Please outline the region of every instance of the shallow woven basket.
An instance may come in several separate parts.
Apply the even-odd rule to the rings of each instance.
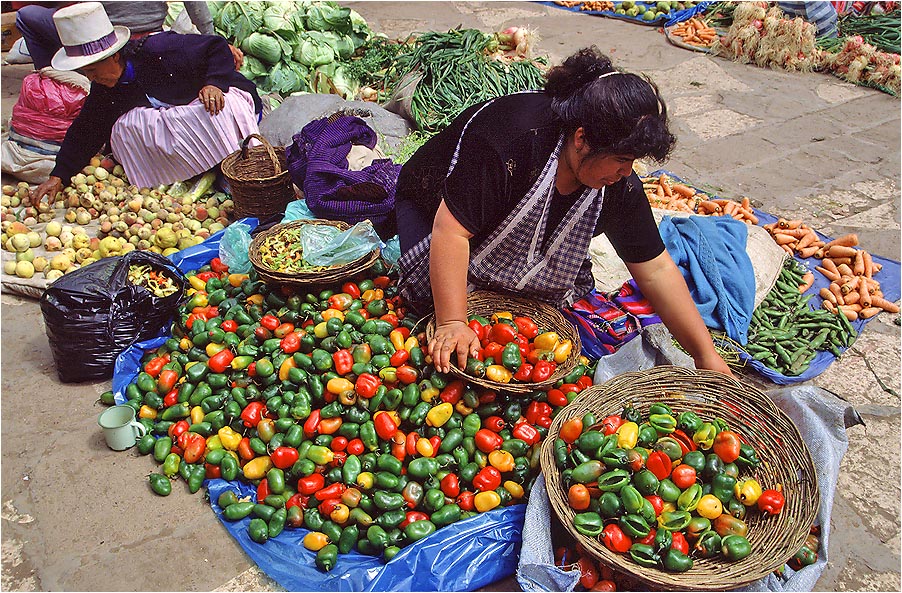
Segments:
[[[583,391],[555,417],[543,445],[541,463],[552,507],[565,528],[595,559],[655,587],[670,590],[722,591],[737,588],[766,576],[781,566],[801,548],[815,518],[820,502],[817,478],[812,458],[795,425],[763,392],[717,372],[661,366],[644,371],[626,373]],[[627,555],[609,551],[598,539],[584,536],[573,527],[574,512],[567,502],[567,494],[554,459],[554,442],[564,421],[591,411],[600,419],[611,414],[619,414],[626,403],[632,403],[645,416],[651,404],[656,402],[669,404],[676,414],[686,411],[694,411],[704,418],[720,417],[747,442],[755,448],[761,463],[757,469],[740,473],[740,477],[753,477],[766,489],[782,484],[786,502],[782,513],[769,517],[752,508],[746,517],[752,553],[742,560],[733,563],[720,558],[705,559],[695,557],[693,568],[683,574],[639,566]]]
[[[222,162],[221,169],[228,182],[234,205],[234,214],[237,218],[252,217],[265,218],[274,214],[284,212],[289,203],[298,197],[288,170],[286,151],[284,147],[273,147],[261,134],[252,134],[242,140],[240,149],[227,156]],[[249,148],[248,144],[251,139],[258,139],[262,145]]]
[[[348,278],[364,271],[374,264],[379,257],[380,252],[378,248],[350,262],[313,271],[291,274],[272,270],[263,263],[260,252],[260,247],[267,238],[286,230],[298,228],[308,225],[323,225],[334,226],[343,232],[351,227],[343,221],[334,221],[319,219],[299,220],[276,225],[256,235],[249,248],[249,260],[260,278],[268,283],[284,284],[293,286],[308,287],[331,283]]]
[[[487,291],[474,291],[468,295],[467,308],[467,315],[480,315],[488,318],[497,311],[509,311],[515,316],[527,316],[532,318],[541,329],[556,332],[563,340],[570,339],[573,345],[570,355],[563,363],[557,365],[554,373],[545,381],[533,383],[502,383],[472,376],[459,369],[452,360],[450,373],[457,377],[490,389],[516,393],[528,393],[551,386],[558,380],[569,374],[577,364],[581,353],[581,343],[578,332],[559,310],[550,305],[528,299]],[[428,343],[433,338],[435,331],[435,317],[431,315],[426,328],[426,338]]]

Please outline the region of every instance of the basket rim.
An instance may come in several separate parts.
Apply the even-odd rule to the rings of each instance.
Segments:
[[[249,247],[249,260],[260,277],[271,282],[290,284],[312,284],[337,280],[362,271],[376,261],[381,253],[378,247],[366,254],[350,262],[335,265],[313,272],[301,272],[290,274],[273,270],[264,265],[259,256],[259,246],[268,238],[277,234],[283,230],[297,228],[310,224],[318,225],[333,226],[342,231],[348,230],[352,226],[343,221],[320,219],[301,219],[275,225],[257,234],[252,241]]]
[[[474,302],[485,301],[498,304],[490,307],[493,311],[508,310],[514,313],[538,311],[552,319],[554,327],[548,328],[559,333],[566,333],[565,339],[570,339],[573,345],[570,356],[556,367],[555,372],[545,381],[533,383],[504,383],[492,381],[482,377],[475,377],[466,373],[452,360],[450,364],[450,373],[456,377],[489,389],[500,391],[518,393],[528,393],[548,387],[571,372],[577,366],[581,353],[581,342],[577,328],[556,308],[544,302],[494,291],[479,289],[467,293],[467,315],[481,314],[482,310],[470,309]],[[428,321],[425,331],[427,343],[431,340],[435,330],[435,314],[428,315]]]
[[[818,478],[810,452],[791,418],[764,393],[753,386],[716,372],[665,365],[643,370],[620,374],[603,383],[586,388],[557,415],[548,430],[540,456],[540,463],[549,499],[555,515],[569,535],[595,559],[644,583],[671,590],[683,589],[717,591],[736,588],[765,577],[791,557],[807,536],[821,503]],[[787,496],[787,504],[782,513],[764,518],[755,513],[749,522],[753,553],[742,560],[734,563],[696,558],[696,564],[686,573],[673,573],[655,568],[645,568],[631,561],[627,555],[611,552],[596,539],[586,537],[576,531],[567,515],[576,513],[569,506],[554,455],[554,442],[564,421],[588,411],[606,415],[619,412],[627,401],[645,409],[654,401],[670,404],[676,413],[704,406],[719,409],[741,436],[755,446],[762,464],[750,473],[754,476],[774,474],[785,490],[799,496]],[[774,534],[780,537],[778,550],[764,550],[762,546],[772,546]],[[730,397],[747,405],[741,408],[730,401]],[[749,417],[744,422],[735,418],[741,413]],[[755,532],[763,536],[760,540],[753,539]],[[700,386],[689,391],[687,385]],[[701,389],[709,385],[708,393]],[[764,441],[769,446],[759,448]]]

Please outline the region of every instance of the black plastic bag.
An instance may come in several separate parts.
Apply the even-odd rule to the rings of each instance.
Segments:
[[[116,356],[134,343],[154,337],[170,325],[179,308],[185,301],[185,277],[169,259],[152,252],[133,251],[121,256],[105,258],[63,276],[48,287],[40,301],[44,322],[60,380],[67,383],[112,378]],[[167,297],[156,297],[150,290],[134,284],[127,279],[130,265],[149,265],[157,271],[165,271],[172,278],[179,290]]]

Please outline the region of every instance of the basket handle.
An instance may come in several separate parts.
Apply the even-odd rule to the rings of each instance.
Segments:
[[[242,159],[247,159],[248,157],[247,153],[249,141],[253,138],[261,142],[266,149],[268,154],[274,165],[275,175],[279,175],[282,171],[280,162],[272,146],[266,138],[259,134],[255,133],[243,138],[241,145],[241,153]]]

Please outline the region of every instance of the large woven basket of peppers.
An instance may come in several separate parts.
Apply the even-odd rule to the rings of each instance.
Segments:
[[[474,291],[469,294],[467,303],[469,327],[479,336],[481,346],[479,358],[470,357],[465,369],[458,368],[456,356],[452,356],[450,374],[486,388],[515,393],[529,393],[549,387],[570,373],[578,364],[581,353],[581,343],[578,332],[559,310],[544,303],[489,291]],[[425,331],[427,342],[433,339],[435,332],[435,318],[431,315]]]
[[[816,472],[809,451],[792,421],[763,392],[717,372],[665,366],[624,374],[583,391],[554,418],[543,446],[541,464],[553,509],[569,533],[594,559],[657,588],[672,590],[727,590],[751,583],[778,569],[804,545],[820,503]]]
[[[324,225],[336,227],[340,231],[348,230],[351,226],[344,222],[319,219],[308,219],[292,221],[276,225],[256,235],[249,246],[249,260],[261,279],[268,283],[289,285],[304,288],[340,281],[367,270],[379,257],[381,251],[377,248],[367,254],[347,263],[329,266],[312,266],[305,261],[300,237],[301,229],[306,225]]]

